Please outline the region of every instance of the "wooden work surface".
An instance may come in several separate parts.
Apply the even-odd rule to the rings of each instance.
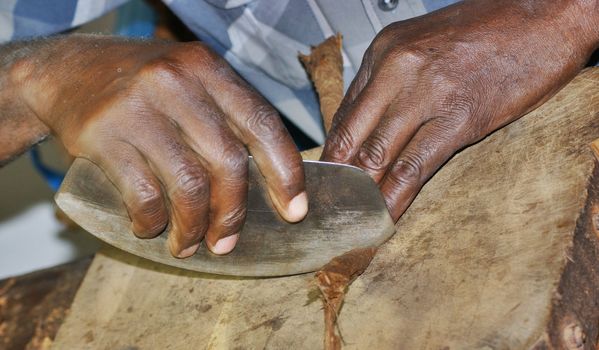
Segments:
[[[0,280],[0,350],[44,350],[49,348],[70,307],[76,292],[91,262],[91,256],[78,261],[16,277]]]
[[[598,189],[591,187],[587,204],[587,183],[593,172],[594,160],[589,144],[599,136],[599,69],[585,71],[555,97],[534,112],[460,153],[432,178],[397,225],[398,233],[382,247],[369,269],[351,286],[339,320],[346,349],[496,349],[565,348],[582,339],[584,348],[594,348],[599,320],[598,237],[591,228],[590,213],[599,213]],[[269,279],[236,279],[183,271],[163,266],[113,250],[106,250],[97,255],[77,295],[71,311],[54,344],[56,349],[315,349],[322,348],[323,319],[320,301],[308,275]]]

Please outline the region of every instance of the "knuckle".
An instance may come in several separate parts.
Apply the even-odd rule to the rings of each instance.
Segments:
[[[161,190],[159,185],[151,181],[145,179],[141,179],[136,181],[133,186],[133,192],[135,195],[135,200],[139,207],[142,214],[151,214],[162,207],[162,197]]]
[[[388,176],[389,181],[391,181],[394,185],[399,186],[410,186],[415,185],[421,182],[422,170],[421,166],[422,162],[418,157],[408,156],[404,156],[399,159]]]
[[[442,65],[442,63],[435,62],[433,66],[430,67],[430,72],[432,76],[432,83],[436,91],[444,97],[450,96],[465,90],[465,87],[463,83],[463,77],[456,76],[456,73],[450,72],[447,67]],[[467,93],[462,93],[465,95]]]
[[[240,85],[246,83],[242,79],[238,78],[235,72],[223,58],[208,46],[200,42],[189,42],[187,43],[179,43],[175,55],[179,61],[184,63],[187,70],[192,71],[202,79],[206,77],[211,77],[219,81],[232,83],[236,85]]]
[[[138,73],[139,81],[144,82],[150,82],[159,86],[169,86],[179,82],[183,78],[183,73],[180,64],[177,60],[167,57],[160,57],[146,62],[140,69]]]
[[[447,120],[454,130],[459,132],[462,134],[467,134],[472,131],[472,127],[473,117],[476,113],[474,104],[472,98],[466,94],[462,93],[452,93],[445,97],[442,101],[439,111],[439,116]]]
[[[403,64],[407,64],[413,66],[417,66],[422,67],[427,61],[428,55],[419,49],[409,48],[407,49],[403,49],[400,56]]]
[[[222,151],[217,167],[224,173],[226,177],[236,178],[245,177],[247,173],[248,163],[248,152],[245,147],[234,141],[227,141],[224,145]]]
[[[390,143],[388,139],[381,135],[374,135],[366,140],[362,146],[357,156],[357,159],[360,165],[370,170],[377,171],[383,170],[388,165],[387,149]]]
[[[426,64],[427,56],[421,50],[410,48],[400,47],[396,47],[386,51],[383,57],[383,68],[392,69],[395,71],[399,70],[404,71],[413,71],[414,69],[418,69],[422,67]]]
[[[190,56],[197,60],[211,62],[221,58],[217,54],[206,45],[199,42],[189,42],[187,43],[183,43],[181,47],[183,48],[185,56]]]
[[[352,155],[352,149],[354,141],[351,133],[348,128],[344,126],[344,124],[340,122],[328,137],[327,143],[324,151],[330,160],[341,162],[345,162],[349,161]]]
[[[182,201],[182,204],[187,204],[195,207],[208,201],[209,191],[209,180],[207,174],[198,166],[187,165],[176,173],[176,178],[175,189],[173,194],[176,199]]]
[[[162,231],[168,222],[160,186],[153,182],[146,180],[139,180],[134,184],[132,192],[134,198],[130,195],[124,200],[129,202],[128,207],[131,217],[143,231],[138,233],[142,234],[154,234]]]
[[[265,103],[261,103],[253,106],[248,115],[246,121],[246,126],[252,133],[266,136],[275,134],[281,132],[280,121],[276,112],[269,106]]]

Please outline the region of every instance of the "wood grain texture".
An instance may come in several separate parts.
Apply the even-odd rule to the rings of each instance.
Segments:
[[[60,326],[68,313],[78,287],[83,279],[93,258],[89,257],[78,261],[16,277],[0,280],[0,349],[7,350],[38,350],[49,349]]]
[[[594,213],[598,212],[596,182],[591,187],[587,202],[587,188],[595,161],[589,144],[599,136],[599,69],[586,71],[540,108],[457,155],[429,181],[397,226],[399,232],[382,247],[369,268],[350,288],[339,321],[346,349],[564,349],[576,344],[577,333],[585,336],[580,349],[594,349],[599,324],[597,252],[599,247]],[[112,250],[107,250],[96,257],[78,293],[70,315],[55,340],[55,349],[204,349],[316,349],[322,346],[322,313],[310,275],[268,279],[230,279],[172,269]]]

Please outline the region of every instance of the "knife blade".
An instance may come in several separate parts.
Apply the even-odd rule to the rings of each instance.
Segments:
[[[325,162],[304,160],[306,187],[309,200],[309,211],[304,220],[298,223],[288,223],[281,218],[272,205],[267,193],[264,180],[252,158],[250,156],[247,217],[235,250],[224,256],[214,255],[202,244],[196,254],[188,258],[180,259],[172,257],[166,243],[168,231],[153,239],[138,239],[130,229],[131,223],[120,194],[98,166],[84,158],[77,158],[68,172],[55,198],[58,205],[67,215],[84,229],[101,240],[122,250],[153,261],[185,269],[210,273],[237,276],[284,276],[315,271],[333,258],[352,249],[380,245],[393,235],[395,228],[379,189],[371,178],[358,167]]]

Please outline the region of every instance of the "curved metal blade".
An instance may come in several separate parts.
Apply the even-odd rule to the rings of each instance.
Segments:
[[[309,214],[302,222],[291,224],[281,219],[271,204],[266,191],[264,180],[254,162],[250,158],[249,175],[248,211],[246,221],[236,248],[229,255],[217,256],[209,252],[203,244],[195,255],[184,260],[171,257],[166,244],[166,232],[154,239],[137,239],[130,229],[130,220],[119,193],[100,168],[88,160],[78,158],[72,165],[56,197],[56,201],[61,209],[79,225],[100,239],[116,247],[141,257],[180,268],[210,273],[241,276],[281,276],[315,271],[334,257],[355,248],[380,245],[393,235],[395,229],[378,187],[368,175],[356,167],[316,161],[304,161],[306,185],[310,206]]]

